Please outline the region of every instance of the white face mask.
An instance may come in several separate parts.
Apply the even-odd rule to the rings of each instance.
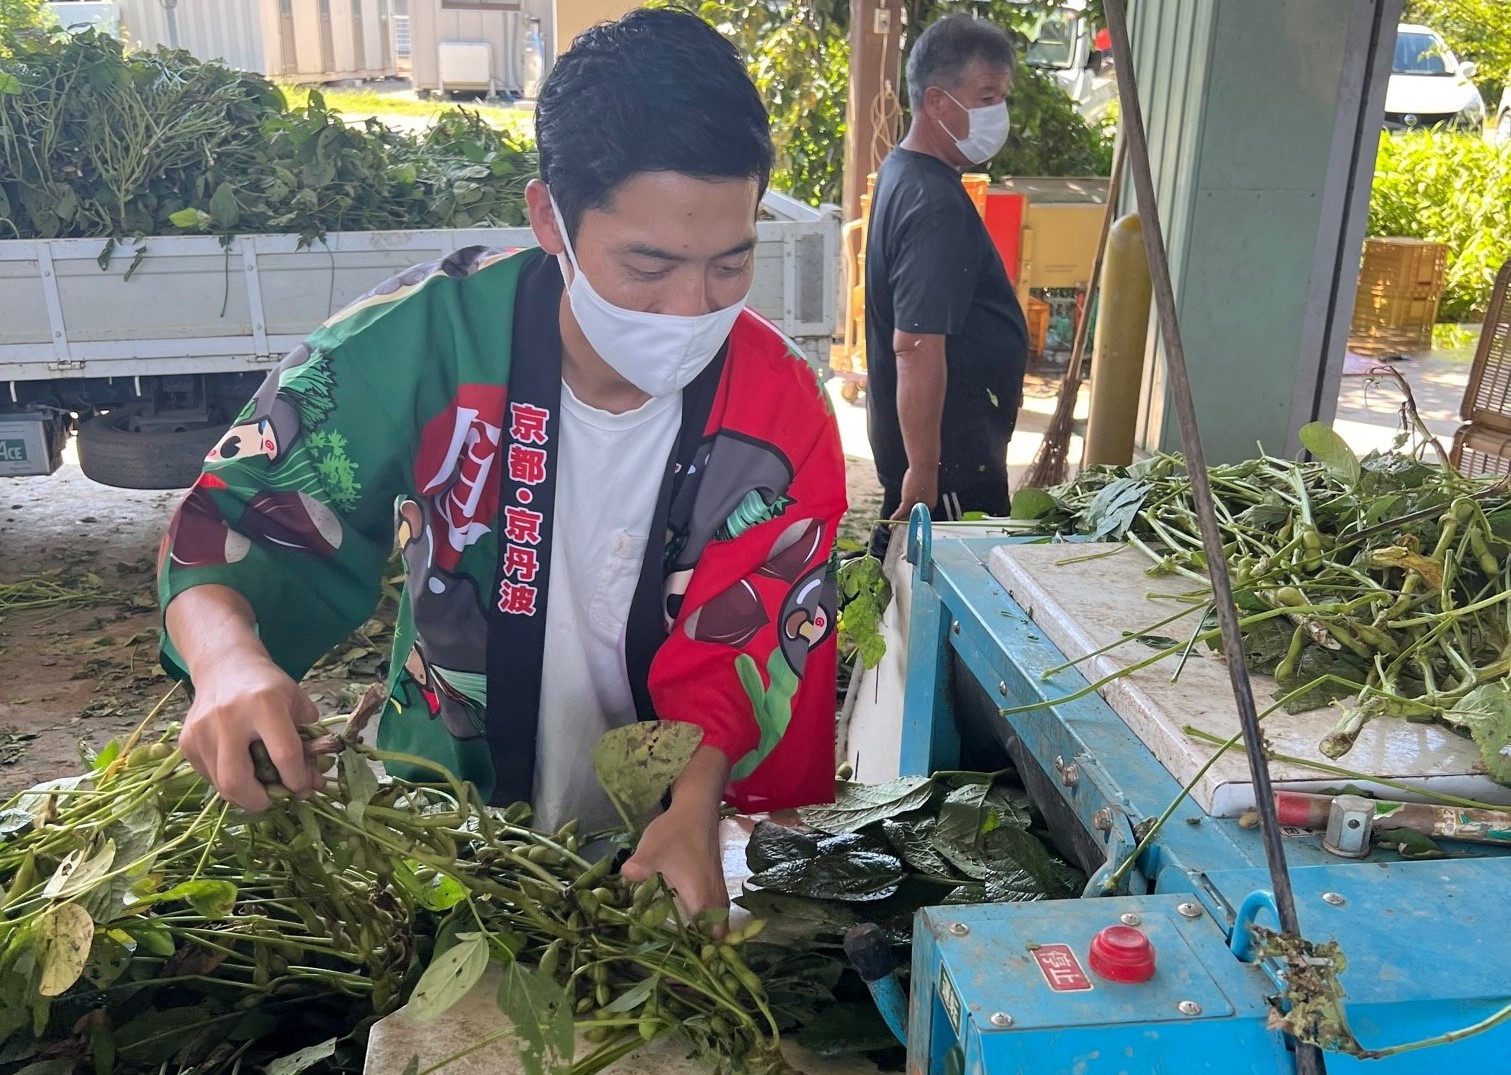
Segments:
[[[969,120],[967,136],[957,139],[941,121],[940,126],[953,138],[958,149],[973,164],[983,164],[996,155],[1004,146],[1010,130],[1010,119],[1006,100],[997,104],[968,109],[946,91],[942,91],[953,101],[967,112]]]
[[[600,296],[583,273],[567,234],[564,218],[552,194],[551,203],[565,247],[564,278],[567,264],[573,269],[567,292],[571,310],[588,343],[606,363],[627,381],[652,397],[676,394],[693,381],[716,356],[744,308],[745,296],[731,306],[698,316],[672,315],[622,309]]]

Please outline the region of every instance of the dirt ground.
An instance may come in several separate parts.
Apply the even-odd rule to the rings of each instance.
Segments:
[[[158,544],[181,493],[113,489],[87,480],[71,459],[51,477],[0,478],[0,801],[38,782],[80,771],[84,754],[130,734],[174,686],[158,665],[154,568]],[[369,623],[366,644],[357,638],[337,650],[325,674],[313,675],[305,685],[322,709],[343,712],[376,676],[386,650],[386,629]],[[854,510],[845,534],[862,541],[881,499],[869,460],[849,457],[850,496]],[[180,689],[162,709],[160,722],[181,719],[187,703]]]

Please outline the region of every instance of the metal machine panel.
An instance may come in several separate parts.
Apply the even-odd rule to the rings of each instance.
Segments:
[[[1426,861],[1373,861],[1292,868],[1291,875],[1302,932],[1313,941],[1338,940],[1348,964],[1339,981],[1345,992],[1348,1022],[1363,1046],[1374,1049],[1425,1039],[1479,1022],[1511,1001],[1511,935],[1505,930],[1504,895],[1511,880],[1511,858],[1496,856]],[[1327,1062],[1330,1075],[1353,1070],[1441,1072],[1445,1063],[1465,1065],[1471,1071],[1505,1070],[1504,1058],[1511,1049],[1511,1023],[1462,1042],[1376,1062],[1329,1054]],[[1256,868],[1212,871],[1206,876],[1214,892],[1235,907],[1252,890],[1269,887],[1268,872]]]
[[[1191,919],[1177,909],[1190,897],[1146,896],[1074,901],[937,908],[921,911],[915,924],[908,1070],[936,1075],[959,1069],[969,1075],[1174,1072],[1277,1073],[1291,1069],[1281,1036],[1268,1030],[1265,994],[1273,989],[1259,967],[1239,962],[1229,951],[1221,927],[1204,913]],[[1147,936],[1156,950],[1154,977],[1137,985],[1112,982],[1088,969],[1088,953],[1093,937],[1106,926],[1131,925]]]
[[[1127,642],[1080,664],[1081,673],[1093,681],[1151,656],[1154,650],[1136,637],[1177,607],[1173,602],[1146,600],[1147,593],[1179,594],[1191,590],[1191,582],[1178,576],[1149,577],[1147,559],[1128,546],[1085,544],[1072,555],[1053,545],[1002,545],[992,551],[988,565],[993,576],[1059,649],[1074,659],[1127,638]],[[1171,683],[1172,662],[1163,662],[1115,680],[1103,689],[1103,696],[1173,776],[1183,784],[1193,779],[1218,748],[1187,735],[1187,725],[1226,739],[1238,731],[1225,665],[1198,655],[1186,663],[1177,682]],[[1383,717],[1368,724],[1344,762],[1351,769],[1440,791],[1497,803],[1511,803],[1511,791],[1488,778],[1476,745],[1440,726]],[[1192,792],[1198,803],[1213,817],[1236,817],[1254,804],[1249,768],[1242,751],[1231,751],[1220,757]],[[1318,747],[1339,716],[1329,707],[1298,714],[1277,712],[1263,720],[1266,736],[1275,752],[1328,764]],[[1336,785],[1336,778],[1302,765],[1274,762],[1271,767],[1275,785],[1299,790]],[[1255,695],[1263,701],[1280,693],[1272,678],[1255,674]],[[1194,626],[1194,615],[1158,631],[1159,635],[1187,638]],[[1382,786],[1377,792],[1388,798],[1396,793]],[[1116,551],[1116,555],[1087,560],[1082,558]]]

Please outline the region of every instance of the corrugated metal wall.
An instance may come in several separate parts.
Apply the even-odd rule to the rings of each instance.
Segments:
[[[1142,0],[1130,5],[1137,71],[1187,358],[1207,454],[1212,462],[1252,457],[1259,442],[1277,454],[1290,446],[1295,381],[1317,247],[1353,0]],[[1177,451],[1179,442],[1167,404],[1160,363],[1149,361],[1141,415],[1142,446]]]
[[[417,89],[436,91],[440,88],[438,50],[441,42],[487,42],[491,47],[494,78],[502,89],[516,93],[520,88],[519,52],[531,18],[540,19],[540,32],[544,41],[548,71],[551,57],[555,56],[553,0],[522,0],[518,13],[498,10],[472,11],[442,7],[442,0],[410,0],[410,26],[412,46],[412,80]]]
[[[384,33],[392,35],[392,20],[384,18],[381,0],[181,0],[170,10],[158,0],[120,0],[123,28],[131,38],[149,46],[176,44],[202,59],[219,59],[233,67],[275,77],[327,80],[392,77],[397,74],[395,49],[384,47]]]
[[[182,0],[172,9],[165,8],[158,0],[120,0],[123,29],[133,39],[149,46],[175,44],[201,59],[220,60],[233,67],[264,74],[277,73],[272,65],[276,52],[269,56],[261,11],[264,0]]]

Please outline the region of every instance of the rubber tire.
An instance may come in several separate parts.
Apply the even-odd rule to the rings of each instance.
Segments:
[[[1497,141],[1501,146],[1511,145],[1511,110],[1500,116],[1497,126]]]
[[[217,423],[170,432],[134,432],[127,427],[140,408],[133,404],[81,422],[76,437],[79,465],[85,476],[98,483],[119,488],[150,489],[184,489],[194,484],[202,471],[205,457],[225,433],[226,427]]]

